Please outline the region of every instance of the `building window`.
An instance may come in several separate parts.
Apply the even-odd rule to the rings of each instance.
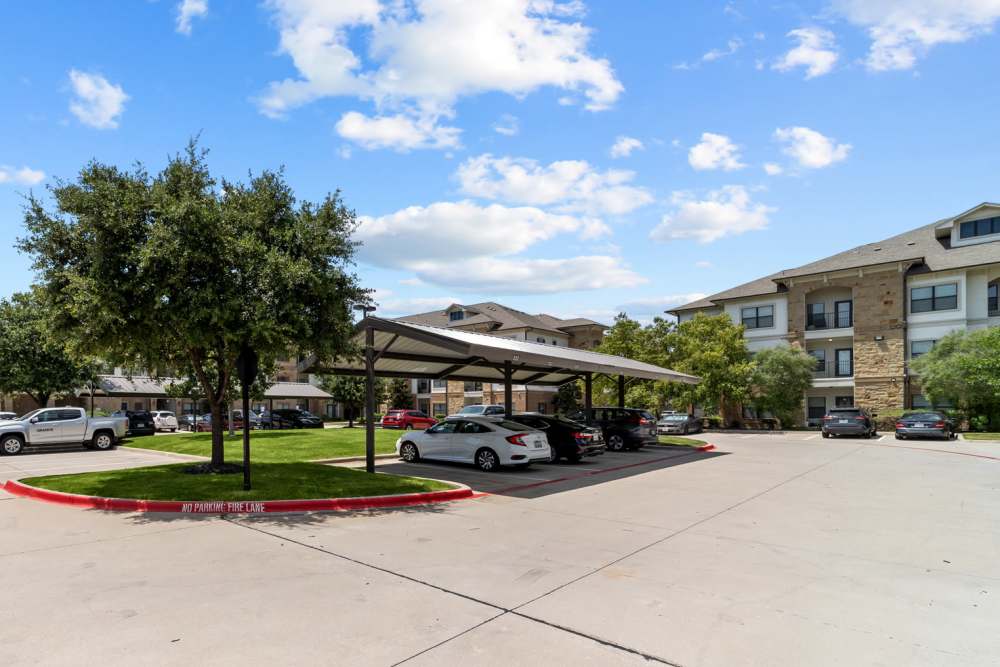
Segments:
[[[433,403],[433,415],[447,414],[447,405],[444,403]]]
[[[821,303],[807,304],[807,329],[827,329],[825,317],[825,304]]]
[[[742,324],[748,329],[769,328],[774,326],[773,306],[760,306],[758,307],[752,307],[742,308],[741,313]]]
[[[1000,217],[986,218],[962,223],[960,229],[960,238],[965,239],[996,234],[1000,234]]]
[[[915,288],[911,288],[911,313],[917,313],[958,309],[958,287],[956,283],[948,284]]]
[[[853,375],[853,350],[849,348],[847,349],[839,349],[835,351],[836,364],[835,373],[836,377],[849,377]]]
[[[464,392],[482,392],[482,382],[464,382]]]
[[[912,398],[912,408],[918,409],[929,408],[931,407],[930,403],[926,397],[922,394],[914,394]]]
[[[430,393],[430,381],[425,379],[421,379],[417,381],[417,393],[419,394]]]
[[[538,405],[537,411],[542,414],[546,414],[547,410],[547,404],[544,402],[539,402]]]
[[[432,390],[447,390],[447,380],[432,380]]]
[[[849,300],[835,302],[835,308],[836,328],[850,328],[853,324],[853,303]]]
[[[911,359],[915,359],[931,351],[936,343],[936,340],[922,340],[920,341],[911,341],[910,348],[910,353]]]
[[[545,342],[546,344],[546,339],[543,337],[536,337],[536,342],[544,344]]]
[[[988,285],[988,312],[990,316],[1000,315],[1000,299],[997,298],[1000,296],[1000,281],[994,281]]]
[[[826,372],[826,359],[825,350],[821,349],[811,350],[807,353],[818,361],[816,362],[815,372]]]
[[[449,320],[452,322],[459,321],[464,319],[464,311],[453,311],[449,313]]]
[[[826,413],[826,398],[821,396],[819,397],[808,397],[808,418],[810,421],[817,420],[822,420]]]
[[[835,396],[835,407],[840,408],[849,408],[854,406],[854,396]]]

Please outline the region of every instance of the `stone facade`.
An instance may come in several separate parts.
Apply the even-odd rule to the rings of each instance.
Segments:
[[[853,305],[853,368],[855,405],[874,411],[903,409],[905,399],[906,373],[906,304],[905,271],[908,265],[887,268],[871,267],[845,275],[836,276],[828,274],[819,279],[792,281],[787,287],[789,338],[793,345],[806,348],[806,304],[810,302],[809,295],[818,290],[834,287],[850,288]]]

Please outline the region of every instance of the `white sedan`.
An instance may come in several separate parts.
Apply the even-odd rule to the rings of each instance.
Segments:
[[[492,472],[503,466],[523,466],[535,461],[548,461],[551,457],[550,447],[544,433],[509,420],[496,418],[464,417],[450,417],[425,431],[407,433],[396,441],[396,451],[404,461],[413,462],[422,459],[476,464],[481,471]]]

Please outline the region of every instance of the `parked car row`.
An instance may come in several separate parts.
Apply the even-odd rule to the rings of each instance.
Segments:
[[[256,430],[283,429],[323,428],[324,424],[322,419],[305,410],[291,409],[277,409],[270,412],[257,413],[251,410],[249,414],[249,421],[251,428]],[[202,415],[184,414],[178,421],[178,428],[189,431],[208,432],[212,431],[212,416],[209,412]],[[242,430],[244,421],[242,410],[233,410],[232,417],[234,430]],[[229,413],[224,413],[222,417],[223,429],[229,429]]]
[[[949,440],[957,438],[956,428],[953,420],[940,411],[916,411],[904,415],[895,422],[895,438],[901,440],[912,438],[932,438]],[[868,438],[877,436],[877,414],[862,408],[841,408],[832,410],[823,418],[822,433],[824,438],[843,436],[857,436]]]

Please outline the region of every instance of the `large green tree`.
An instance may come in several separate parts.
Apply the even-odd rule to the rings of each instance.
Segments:
[[[961,409],[971,417],[986,420],[994,427],[1000,426],[1000,326],[970,332],[960,331],[948,335],[939,340],[931,351],[915,359],[912,364],[913,370],[918,377],[922,391],[935,404],[951,404]]]
[[[70,349],[116,362],[137,363],[150,370],[169,369],[200,382],[213,417],[211,470],[224,469],[222,410],[234,379],[236,358],[244,344],[256,350],[266,368],[288,351],[309,351],[325,358],[351,353],[352,305],[369,300],[352,271],[356,218],[335,192],[318,204],[297,201],[280,171],[265,171],[245,183],[214,180],[206,164],[206,153],[191,142],[183,153],[173,157],[158,175],[151,177],[141,165],[128,171],[94,161],[82,169],[75,183],[61,182],[51,190],[53,209],[34,196],[29,197],[25,218],[27,233],[19,247],[33,256],[49,326]]]
[[[388,381],[386,393],[390,409],[412,409],[414,405],[414,397],[411,388],[411,384],[409,380],[398,378]]]
[[[8,300],[0,300],[0,394],[26,394],[40,407],[44,407],[53,395],[65,394],[81,388],[94,380],[95,370],[93,365],[80,361],[81,357],[69,353],[50,335],[43,305],[34,293],[17,293]]]
[[[812,386],[813,372],[816,367],[816,359],[799,348],[786,345],[781,345],[759,351],[754,358],[754,367],[752,382],[754,395],[753,402],[759,409],[769,411],[785,424],[799,423],[802,419],[802,396]]]
[[[655,318],[651,324],[645,326],[622,313],[616,317],[613,325],[606,333],[601,343],[594,351],[619,356],[667,367],[671,361],[669,344],[676,325],[662,318]],[[656,411],[671,398],[671,383],[645,380],[629,379],[626,391],[626,405]],[[618,378],[598,377],[594,383],[595,402],[617,405],[618,397]]]

